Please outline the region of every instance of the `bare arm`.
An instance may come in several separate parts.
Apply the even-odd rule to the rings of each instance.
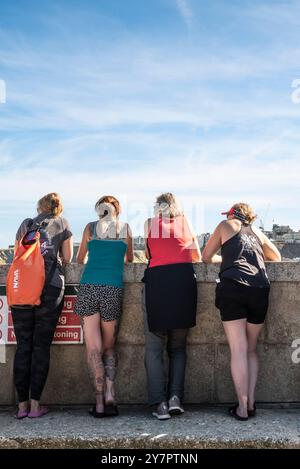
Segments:
[[[214,263],[221,262],[223,258],[219,255],[217,255],[217,253],[221,247],[222,243],[221,230],[221,224],[219,224],[209,239],[206,245],[202,254],[202,261],[205,263]]]
[[[80,264],[85,264],[87,260],[87,254],[88,250],[87,248],[87,244],[90,239],[90,224],[88,224],[85,228],[83,234],[81,243],[77,253],[77,263]]]
[[[125,256],[125,263],[129,263],[133,262],[134,257],[133,248],[133,243],[132,232],[130,227],[127,223],[126,229],[127,227],[127,240],[126,238],[127,246],[127,250]]]
[[[201,262],[202,260],[201,252],[200,249],[198,241],[196,236],[194,236],[193,239],[193,245],[194,247],[192,249],[192,262],[194,263]]]
[[[71,237],[64,241],[61,247],[61,251],[62,257],[64,263],[71,263],[73,256],[73,236],[71,236]]]
[[[281,255],[279,251],[275,245],[261,230],[254,226],[252,226],[252,229],[261,241],[265,258],[266,261],[279,262],[281,261]]]
[[[191,233],[193,242],[191,247],[189,248],[192,249],[192,262],[194,263],[201,262],[201,253],[196,235],[190,224],[189,220],[185,217],[187,224]]]
[[[276,246],[269,240],[263,244],[263,249],[266,261],[277,262],[281,262],[281,255]]]
[[[145,251],[145,255],[148,260],[150,257],[148,250],[147,243],[147,241],[151,224],[151,219],[147,219],[144,225],[144,235]]]
[[[263,250],[265,257],[265,261],[280,262],[282,261],[281,255],[275,244],[270,241],[268,237],[263,234],[263,239],[264,237],[263,244]]]

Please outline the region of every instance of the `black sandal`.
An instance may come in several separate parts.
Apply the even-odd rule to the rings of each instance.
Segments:
[[[111,417],[118,416],[119,414],[118,408],[116,404],[112,403],[108,403],[110,404],[105,404],[104,407],[105,414],[107,417]]]
[[[256,402],[254,402],[253,407],[253,409],[252,410],[248,410],[248,417],[255,417],[256,415]]]
[[[248,417],[243,417],[237,414],[237,409],[239,406],[239,404],[236,404],[236,405],[229,408],[228,410],[229,414],[235,418],[236,420],[243,421],[247,421],[248,419]]]
[[[97,412],[96,410],[96,406],[94,406],[90,411],[89,409],[89,414],[95,418],[102,418],[106,417],[106,413],[104,412]]]

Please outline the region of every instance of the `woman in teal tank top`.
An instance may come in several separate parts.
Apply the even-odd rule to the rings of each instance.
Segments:
[[[99,216],[99,220],[88,224],[85,228],[77,256],[77,262],[85,265],[79,287],[74,312],[80,316],[84,333],[86,347],[87,363],[95,394],[96,404],[90,412],[95,418],[118,415],[115,399],[114,387],[117,365],[117,358],[115,347],[119,323],[122,311],[124,262],[133,262],[133,245],[131,232],[129,224],[119,222],[120,204],[114,196],[102,196],[94,206]]]

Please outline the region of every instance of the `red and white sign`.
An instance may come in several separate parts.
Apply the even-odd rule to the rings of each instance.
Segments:
[[[76,298],[76,295],[70,295],[66,294],[64,298],[64,305],[54,335],[53,344],[83,344],[83,332],[81,326],[79,317],[74,312],[74,306]],[[0,296],[0,344],[15,344],[16,340],[13,327],[12,314],[7,304],[6,296]],[[19,314],[22,314],[21,309]]]

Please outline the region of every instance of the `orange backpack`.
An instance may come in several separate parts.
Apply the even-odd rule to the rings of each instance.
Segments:
[[[6,281],[7,302],[9,306],[17,307],[27,307],[38,306],[41,302],[40,298],[45,284],[45,268],[44,259],[41,253],[40,244],[40,235],[39,230],[35,231],[33,239],[30,241],[26,241],[26,234],[21,240],[17,249],[12,263],[9,269]]]

